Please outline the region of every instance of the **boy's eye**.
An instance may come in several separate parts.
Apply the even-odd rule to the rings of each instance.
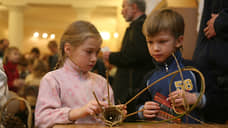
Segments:
[[[154,42],[149,40],[147,41],[150,45],[151,44]]]
[[[161,40],[158,42],[163,43],[167,42],[167,40]]]

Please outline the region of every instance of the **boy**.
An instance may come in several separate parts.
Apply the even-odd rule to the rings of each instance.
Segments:
[[[174,71],[178,70],[177,63],[174,58],[176,58],[181,69],[185,66],[182,58],[180,50],[183,44],[184,26],[184,21],[182,16],[176,12],[169,9],[165,9],[155,14],[149,16],[146,20],[143,27],[144,35],[146,36],[148,48],[151,56],[152,56],[156,67],[152,72],[147,75],[147,80],[145,85],[149,85],[158,79]],[[177,115],[173,110],[169,103],[171,103],[171,99],[175,99],[173,105],[178,108],[186,106],[186,104],[190,105],[195,104],[199,95],[197,85],[196,76],[190,71],[182,71],[183,77],[184,86],[183,86],[181,77],[179,72],[175,77],[171,76],[166,78],[149,88],[147,92],[142,94],[138,99],[139,109],[140,110],[144,108],[143,112],[139,112],[139,118],[143,119],[162,120],[172,118]],[[197,123],[194,119],[184,116],[179,122]],[[197,106],[198,107],[203,107],[205,104],[205,95]],[[190,114],[191,116],[196,117],[196,111],[192,111]],[[169,91],[169,85],[171,81],[171,94]]]

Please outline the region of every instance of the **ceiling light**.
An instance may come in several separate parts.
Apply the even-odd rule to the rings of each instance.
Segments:
[[[119,35],[116,31],[114,34],[114,38],[118,38],[119,36]]]
[[[109,40],[110,38],[110,33],[108,32],[102,32],[100,33],[101,35],[103,40]]]
[[[51,34],[50,37],[51,39],[55,39],[55,34]]]
[[[42,38],[47,38],[48,36],[48,34],[47,33],[43,33],[42,36]]]
[[[36,31],[33,35],[33,37],[38,38],[39,37],[39,33],[37,32]]]

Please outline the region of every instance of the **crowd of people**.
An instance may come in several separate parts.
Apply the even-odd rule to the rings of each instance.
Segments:
[[[50,41],[47,46],[52,54],[47,57],[41,57],[40,49],[34,48],[27,54],[22,55],[19,49],[15,47],[11,47],[7,39],[0,40],[0,55],[2,62],[0,73],[1,87],[1,94],[0,105],[4,104],[7,100],[8,90],[13,92],[27,99],[35,110],[35,126],[42,128],[51,127],[57,124],[80,123],[102,123],[98,117],[104,108],[111,104],[115,105],[121,109],[125,115],[132,112],[139,111],[136,115],[126,118],[125,121],[130,122],[134,122],[138,120],[162,120],[169,117],[174,117],[179,113],[189,110],[189,106],[195,105],[196,108],[178,120],[179,123],[225,123],[227,120],[227,106],[226,98],[228,94],[227,89],[228,74],[227,73],[227,62],[224,56],[228,47],[226,40],[226,31],[227,24],[223,22],[228,18],[227,11],[228,3],[223,0],[214,1],[210,0],[205,0],[204,4],[204,9],[196,48],[193,60],[185,60],[182,56],[181,52],[183,45],[185,27],[184,18],[178,13],[171,9],[163,9],[145,16],[145,0],[123,0],[122,9],[122,14],[126,21],[131,23],[127,29],[122,42],[122,46],[119,52],[104,51],[100,57],[100,48],[102,43],[102,39],[98,31],[94,25],[87,21],[76,21],[69,25],[62,35],[59,45],[56,41]],[[127,106],[123,105],[139,92],[152,84],[161,78],[175,71],[189,66],[193,66],[202,72],[204,76],[206,89],[204,94],[200,94],[201,82],[201,77],[196,73],[192,71],[183,71],[173,76],[166,77],[148,89]],[[108,80],[105,71],[114,67],[118,69],[112,81]],[[161,98],[165,98],[163,102],[159,102]],[[166,112],[166,117],[161,111]]]

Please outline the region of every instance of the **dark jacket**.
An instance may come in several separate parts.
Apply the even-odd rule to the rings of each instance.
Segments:
[[[183,89],[189,92],[194,93],[196,92],[199,93],[200,85],[197,80],[195,75],[194,72],[190,71],[182,71],[184,82],[187,85],[183,86],[182,85],[182,80],[179,72],[173,79],[173,75],[168,77],[160,81],[156,84],[149,88],[148,91],[140,95],[137,101],[138,107],[145,104],[146,101],[154,101],[154,97],[157,92],[161,94],[166,97],[170,96],[169,95],[169,86],[171,81],[171,92],[172,92],[178,89]],[[155,62],[156,66],[157,67],[148,74],[147,75],[145,79],[144,88],[150,85],[150,84],[166,75],[170,74],[170,73],[175,71],[179,69],[178,68],[176,62],[172,56],[170,56],[166,61],[166,62],[161,64]],[[190,66],[191,64],[186,64],[187,61],[184,61],[181,55],[180,51],[179,51],[175,53],[176,57],[180,66],[180,68],[184,68],[186,65]],[[184,116],[181,121],[185,123],[199,123],[191,118]],[[194,110],[190,113],[192,117],[198,118],[199,112],[196,110]],[[170,111],[171,114],[175,113],[172,111]],[[173,115],[177,116],[176,114]]]
[[[205,112],[207,118],[206,120],[214,122],[218,122],[227,120],[228,108],[228,103],[224,100],[228,98],[228,60],[226,56],[228,52],[227,53],[228,47],[228,1],[226,0],[205,0],[204,4],[204,8],[201,22],[199,34],[197,42],[197,45],[194,53],[193,60],[200,68],[204,68],[205,69],[213,75],[211,75],[211,79],[215,79],[215,85],[213,86],[217,86],[219,87],[219,91],[217,92],[213,92],[215,91],[206,89],[210,92],[213,91],[212,95],[216,94],[220,95],[224,95],[218,100],[222,102],[219,103],[215,98],[213,102],[212,100],[207,98],[207,99],[212,101],[211,105],[213,106],[207,108],[209,109]],[[216,36],[212,37],[211,39],[207,39],[204,34],[203,29],[207,26],[207,22],[211,17],[212,12],[220,15],[216,18],[214,25]]]
[[[153,69],[154,66],[152,62],[152,58],[149,53],[146,40],[142,32],[142,28],[144,21],[146,17],[144,14],[130,24],[126,31],[122,42],[122,46],[120,51],[118,52],[111,53],[109,59],[110,63],[116,66],[117,66],[117,72],[114,78],[114,82],[112,86],[113,87],[116,103],[124,103],[135,95],[137,91],[141,88],[140,83],[143,78],[143,77],[149,70]],[[135,110],[129,110],[132,112]]]

